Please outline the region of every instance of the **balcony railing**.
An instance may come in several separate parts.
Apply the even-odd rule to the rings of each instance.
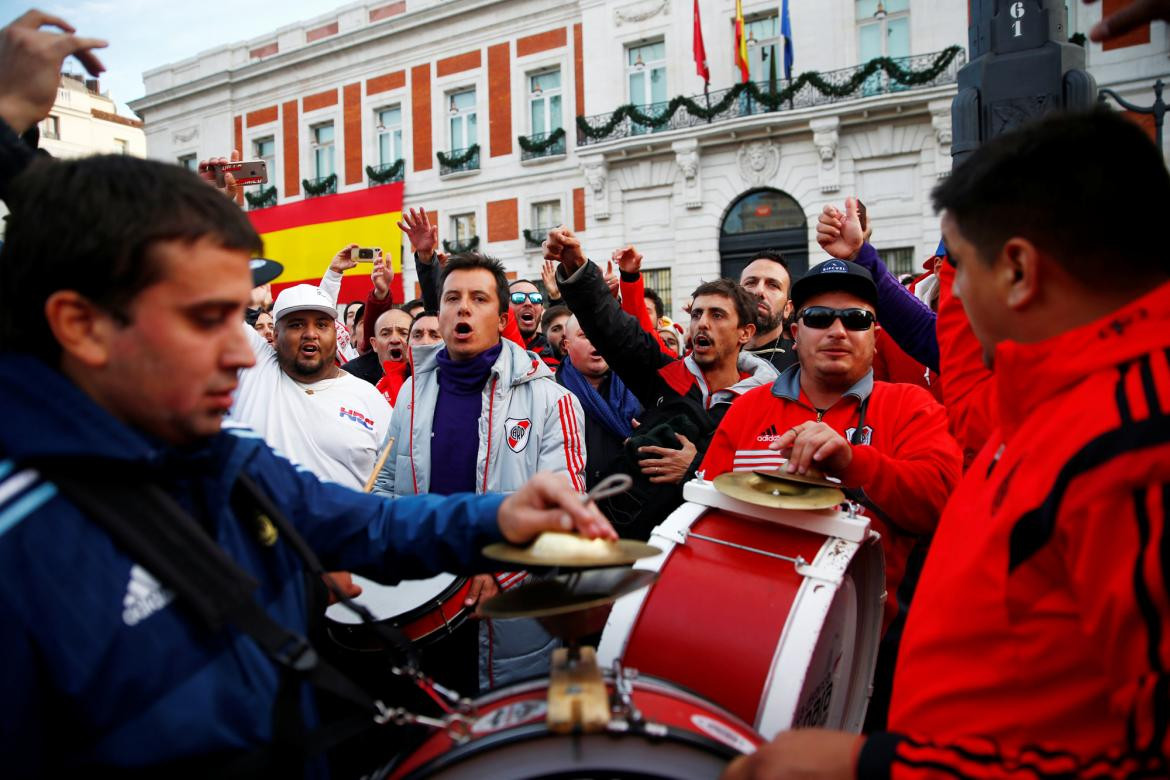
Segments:
[[[399,182],[403,180],[404,172],[404,160],[400,158],[393,162],[382,164],[375,166],[367,166],[366,170],[368,181],[368,186],[372,187],[395,182]]]
[[[887,60],[879,60],[848,68],[821,73],[803,74],[797,79],[756,82],[753,90],[741,85],[696,96],[635,108],[650,122],[636,121],[624,107],[610,113],[578,118],[577,145],[584,146],[634,136],[717,123],[745,116],[794,110],[884,94],[932,87],[956,82],[958,73],[966,60],[965,51],[956,46],[944,51]],[[688,101],[709,116],[701,116],[687,108]],[[677,104],[674,114],[670,114],[671,104]]]
[[[531,229],[526,229],[522,230],[526,248],[531,249],[537,249],[542,247],[543,243],[547,238],[550,227],[538,227]]]
[[[549,133],[541,133],[528,136],[521,136],[519,143],[521,147],[521,161],[546,157],[563,156],[566,152],[565,132],[559,128]]]
[[[461,240],[457,238],[449,241],[445,239],[441,242],[444,250],[448,254],[455,254],[474,251],[479,248],[479,235],[474,235]]]
[[[330,174],[329,176],[310,179],[303,179],[302,184],[305,194],[305,198],[336,194],[337,188],[337,174]]]
[[[475,144],[467,148],[453,150],[448,153],[439,152],[437,156],[440,164],[440,176],[463,172],[476,171],[480,169],[479,145]]]

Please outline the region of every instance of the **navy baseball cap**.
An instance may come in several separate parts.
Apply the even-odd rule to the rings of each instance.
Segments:
[[[841,291],[853,294],[876,307],[878,295],[876,285],[869,271],[862,266],[853,262],[839,259],[830,259],[815,266],[793,284],[790,297],[794,307],[798,312],[808,299],[825,292]]]
[[[270,282],[280,276],[284,269],[282,264],[269,258],[251,258],[250,265],[253,286],[257,287]]]

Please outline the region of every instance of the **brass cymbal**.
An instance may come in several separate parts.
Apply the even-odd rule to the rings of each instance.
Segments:
[[[587,570],[531,582],[509,591],[503,592],[483,603],[480,609],[485,616],[497,619],[520,618],[541,618],[582,611],[609,604],[624,595],[648,584],[657,578],[657,573],[648,570],[612,569]]]
[[[734,498],[765,507],[804,510],[815,510],[832,508],[842,503],[846,497],[839,487],[827,487],[767,476],[754,472],[729,472],[717,476],[712,483],[719,492]]]
[[[604,557],[592,555],[566,555],[551,557],[534,554],[532,545],[522,547],[506,543],[494,543],[483,548],[482,553],[485,557],[502,562],[529,567],[592,568],[600,568],[629,565],[640,559],[655,556],[662,551],[658,548],[637,540],[620,539],[610,545],[608,555]]]
[[[841,485],[840,481],[831,479],[824,476],[823,472],[810,468],[807,474],[789,473],[781,468],[772,470],[757,470],[752,472],[760,476],[771,479],[829,488],[840,489]]]

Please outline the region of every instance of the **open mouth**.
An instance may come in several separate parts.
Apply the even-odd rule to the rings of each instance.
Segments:
[[[472,328],[470,324],[465,322],[460,322],[455,325],[454,332],[456,336],[469,336],[472,332]]]
[[[393,347],[389,349],[388,354],[391,361],[398,362],[403,361],[404,350],[401,348]]]
[[[319,353],[319,347],[314,344],[305,344],[300,347],[300,354],[304,356],[314,356]]]
[[[693,341],[694,347],[705,349],[710,347],[713,345],[713,341],[708,335],[700,333],[695,335]]]
[[[517,316],[518,320],[525,325],[533,325],[535,322],[535,316],[533,312],[529,311],[521,311]]]

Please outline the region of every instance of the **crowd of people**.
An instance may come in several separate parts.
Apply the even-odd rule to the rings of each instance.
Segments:
[[[824,259],[796,279],[782,253],[762,248],[736,278],[702,281],[676,313],[646,284],[636,247],[586,247],[568,227],[550,230],[538,279],[511,279],[502,263],[478,251],[446,255],[424,208],[406,209],[399,226],[410,248],[422,298],[395,302],[389,257],[376,257],[365,301],[337,301],[356,244],[338,248],[319,281],[272,291],[252,266],[263,244],[238,206],[230,173],[216,191],[216,157],[200,163],[201,174],[134,158],[38,159],[25,135],[51,106],[62,59],[73,53],[94,73],[101,41],[77,37],[65,21],[34,10],[0,31],[0,194],[11,211],[0,256],[0,393],[9,415],[0,435],[0,662],[0,764],[11,777],[84,769],[203,775],[327,774],[319,699],[327,693],[372,707],[313,643],[326,602],[360,600],[364,585],[454,573],[471,578],[462,606],[475,615],[447,641],[421,651],[426,668],[468,697],[547,672],[557,641],[535,620],[490,621],[480,611],[487,599],[548,574],[501,570],[479,552],[492,541],[528,542],[546,529],[642,540],[682,503],[685,482],[765,469],[835,478],[878,533],[886,564],[886,600],[873,694],[863,735],[796,728],[730,765],[727,778],[1170,777],[1170,269],[1150,238],[1157,215],[1170,207],[1170,179],[1161,152],[1133,123],[1104,111],[1048,118],[986,143],[933,191],[943,241],[909,284],[888,271],[870,240],[882,222],[855,198],[823,207],[816,228]],[[581,496],[614,473],[633,478],[630,491],[591,502]]]

